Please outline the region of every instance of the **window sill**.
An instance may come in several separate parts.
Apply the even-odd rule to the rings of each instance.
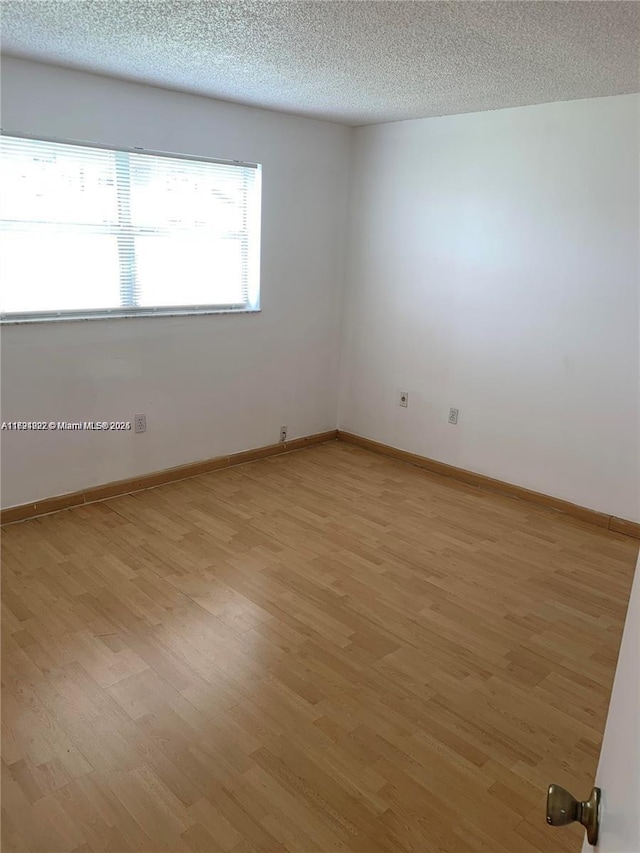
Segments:
[[[14,317],[9,316],[0,318],[0,325],[25,325],[53,323],[91,321],[101,320],[181,317],[261,313],[261,308],[211,308],[197,309],[193,308],[181,310],[177,309],[132,312],[92,313],[38,315],[29,318],[23,315]]]

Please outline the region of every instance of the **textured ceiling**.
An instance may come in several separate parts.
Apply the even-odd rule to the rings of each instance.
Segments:
[[[640,2],[557,2],[509,0],[505,2],[369,2],[365,0],[242,2],[202,2],[187,0],[3,0],[2,5],[2,47],[6,53],[233,101],[355,125],[640,91],[639,56]]]

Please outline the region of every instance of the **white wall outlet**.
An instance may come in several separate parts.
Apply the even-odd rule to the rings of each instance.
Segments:
[[[134,417],[134,427],[135,433],[142,433],[146,432],[146,414],[136,414]]]
[[[285,442],[287,437],[287,426],[285,425],[286,426],[281,426],[280,431],[280,442]]]
[[[448,424],[457,425],[458,421],[458,417],[459,411],[457,408],[449,408]]]
[[[404,391],[400,391],[398,401],[399,406],[407,408],[408,407],[409,397],[408,392]]]

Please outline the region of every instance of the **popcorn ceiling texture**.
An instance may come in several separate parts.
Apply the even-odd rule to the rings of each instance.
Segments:
[[[357,125],[640,91],[639,54],[640,4],[635,2],[544,2],[490,2],[374,2],[343,0],[336,2],[220,2],[129,0],[6,0],[2,4],[2,44],[5,53],[261,107]]]

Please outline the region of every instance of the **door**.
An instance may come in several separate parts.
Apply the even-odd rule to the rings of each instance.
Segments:
[[[583,853],[596,850],[602,853],[640,853],[640,561],[639,557],[628,609],[595,784],[602,792],[599,838],[596,849],[585,842]]]

